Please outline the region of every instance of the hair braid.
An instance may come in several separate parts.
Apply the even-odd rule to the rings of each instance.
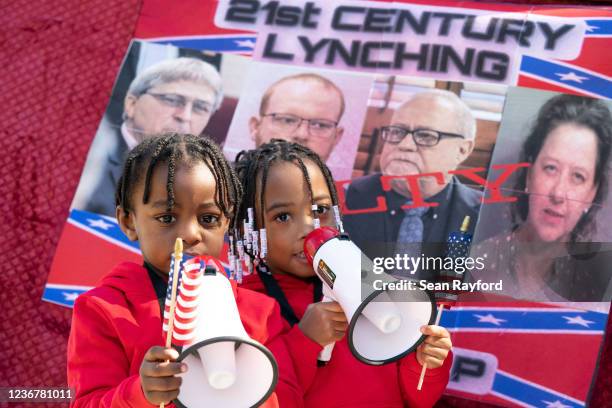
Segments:
[[[312,182],[307,170],[305,160],[309,160],[321,170],[330,193],[333,205],[338,205],[337,193],[331,172],[315,152],[299,144],[279,139],[272,139],[269,143],[265,143],[256,149],[240,151],[236,157],[234,167],[238,178],[244,189],[243,199],[234,216],[234,225],[239,227],[248,218],[248,208],[255,208],[257,203],[262,213],[265,206],[264,193],[266,189],[269,171],[274,163],[283,162],[293,163],[301,170],[309,192],[311,203],[314,204]],[[265,228],[264,217],[261,217],[263,225],[258,225],[256,216],[254,228]]]
[[[159,164],[167,163],[168,168],[166,189],[167,193],[167,204],[169,209],[173,207],[175,203],[174,184],[177,168],[180,164],[191,166],[197,163],[204,163],[210,170],[216,182],[215,203],[230,221],[230,228],[233,228],[234,213],[242,198],[242,188],[236,175],[227,162],[217,145],[207,137],[199,137],[187,134],[168,133],[145,140],[133,149],[129,154],[116,190],[116,205],[120,206],[127,212],[132,210],[131,202],[133,193],[133,188],[140,180],[145,172],[144,189],[142,201],[146,205],[150,195],[152,174]]]
[[[151,139],[152,148],[154,148],[153,152],[150,153],[151,157],[149,163],[146,173],[145,180],[145,185],[143,197],[143,203],[149,202],[148,201],[150,193],[150,182],[153,171],[161,154],[170,142],[170,138],[174,135],[170,134],[167,138],[155,138]]]

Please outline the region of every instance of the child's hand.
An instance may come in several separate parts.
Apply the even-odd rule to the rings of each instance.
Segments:
[[[338,302],[317,302],[309,305],[299,324],[300,330],[309,338],[322,346],[329,344],[342,339],[348,327],[348,323],[345,315]]]
[[[167,349],[160,346],[154,346],[149,349],[145,355],[139,371],[140,375],[142,389],[147,400],[154,405],[158,405],[170,402],[178,396],[180,384],[183,380],[179,377],[175,377],[175,375],[186,371],[187,367],[184,363],[175,362],[179,355],[175,349]]]
[[[421,326],[421,332],[427,336],[424,341],[417,348],[416,358],[421,365],[427,364],[427,369],[436,368],[442,366],[443,363],[452,347],[452,344],[449,333],[444,327],[433,325]]]

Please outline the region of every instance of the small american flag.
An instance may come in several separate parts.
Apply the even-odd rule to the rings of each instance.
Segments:
[[[467,232],[469,227],[470,217],[466,215],[459,231],[454,231],[450,233],[447,239],[447,250],[446,257],[456,259],[468,257],[470,245],[472,241],[472,235]],[[458,280],[463,281],[466,273],[459,274],[454,270],[445,270],[441,270],[438,278],[438,282],[446,282],[451,283]],[[436,300],[443,302],[455,302],[457,299],[457,294],[453,290],[449,291],[437,291],[435,294]]]
[[[207,266],[213,266],[217,271],[217,273],[224,273],[224,268],[220,261],[212,257],[206,256],[199,256],[190,259],[182,263],[179,275],[179,282],[176,299],[172,338],[172,344],[179,346],[184,346],[190,344],[193,340],[197,323],[199,303],[205,271]],[[171,306],[169,299],[171,295],[168,294],[164,310],[164,320],[163,325],[164,339],[167,335]],[[168,293],[171,291],[171,286],[172,282],[169,282],[169,288]]]
[[[179,276],[173,327],[172,339],[172,343],[179,346],[183,345],[190,339],[195,325],[196,311],[198,301],[199,287],[201,280],[203,269],[200,264],[199,260],[195,258],[190,260],[183,262],[179,270]],[[170,316],[171,303],[172,273],[170,273],[164,311],[163,327],[164,339],[166,339]],[[172,271],[174,267],[174,259],[173,257],[170,270]]]

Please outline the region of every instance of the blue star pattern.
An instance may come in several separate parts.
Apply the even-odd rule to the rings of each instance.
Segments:
[[[257,36],[236,36],[232,35],[222,36],[182,36],[148,39],[146,40],[161,44],[170,44],[179,47],[218,52],[237,52],[251,54],[254,49]]]
[[[510,333],[531,335],[536,334],[551,335],[560,334],[583,335],[587,336],[594,335],[603,336],[607,323],[607,313],[556,308],[458,306],[445,311],[439,324],[445,327],[451,332],[476,333]],[[488,393],[520,406],[548,408],[572,408],[585,407],[587,403],[571,396],[544,386],[512,373],[501,370],[496,366],[492,385]],[[450,383],[449,388],[454,388]]]
[[[446,257],[456,259],[468,257],[470,245],[472,241],[472,235],[466,232],[459,230],[450,233],[447,239],[447,248]],[[438,277],[438,282],[464,281],[465,273],[458,273],[453,270],[441,270]],[[437,300],[450,301],[457,301],[457,294],[452,291],[437,291],[435,294]]]
[[[137,241],[130,241],[128,237],[122,232],[116,220],[113,218],[85,211],[75,209],[72,210],[68,219],[68,222],[104,239],[115,244],[131,250],[140,253],[139,245]]]
[[[530,333],[550,333],[591,334],[603,334],[606,328],[607,314],[593,311],[580,311],[571,309],[547,308],[518,308],[502,307],[498,308],[474,307],[454,307],[449,310],[445,310],[440,325],[447,327],[449,331],[481,332],[492,331]]]

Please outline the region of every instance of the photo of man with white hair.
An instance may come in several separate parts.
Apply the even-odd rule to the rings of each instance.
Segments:
[[[397,243],[445,243],[450,232],[459,230],[466,215],[471,217],[469,230],[473,232],[481,202],[482,192],[465,185],[448,171],[456,170],[468,157],[475,147],[476,121],[469,107],[453,92],[442,90],[429,90],[417,94],[400,105],[394,112],[390,124],[381,128],[381,137],[384,142],[380,158],[381,173],[376,173],[354,179],[346,191],[346,205],[351,210],[377,208],[377,197],[385,197],[387,211],[344,215],[344,226],[358,246],[365,246],[369,243],[388,243],[392,247]],[[429,176],[418,178],[419,193],[425,202],[438,204],[430,207],[420,207],[403,210],[402,206],[412,203],[414,193],[405,179],[392,179],[390,191],[383,190],[381,176],[396,176],[427,175],[438,172],[437,177]]]
[[[134,78],[129,87],[123,102],[123,121],[120,126],[114,126],[103,120],[92,149],[100,149],[96,143],[100,137],[100,144],[104,146],[105,156],[96,162],[95,170],[87,167],[85,171],[96,172],[97,180],[93,189],[89,186],[84,186],[83,191],[87,189],[88,193],[77,194],[75,199],[76,207],[88,211],[111,216],[115,216],[115,190],[127,153],[140,142],[151,136],[165,132],[176,132],[200,135],[208,123],[212,115],[220,106],[223,99],[222,82],[221,76],[214,66],[197,58],[181,57],[161,61],[145,69]]]

